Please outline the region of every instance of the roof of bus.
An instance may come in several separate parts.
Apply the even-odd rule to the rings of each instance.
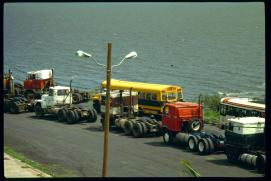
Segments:
[[[252,102],[250,102],[248,98],[244,98],[230,97],[226,97],[221,99],[221,103],[227,104],[235,106],[245,107],[250,108],[263,110],[264,112],[265,108],[265,104],[256,103]]]
[[[182,91],[181,87],[179,86],[173,85],[157,84],[149,83],[139,82],[125,81],[121,80],[111,79],[111,86],[110,86],[112,90],[128,90],[132,88],[133,91],[162,91],[162,90],[166,91],[166,89],[171,88],[179,89]],[[106,80],[102,82],[102,86],[105,87],[106,87]]]

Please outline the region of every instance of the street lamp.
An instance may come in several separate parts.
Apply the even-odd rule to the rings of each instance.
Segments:
[[[108,43],[107,65],[107,66],[96,61],[92,56],[92,55],[83,51],[79,50],[76,53],[77,56],[81,57],[92,58],[95,62],[97,64],[104,67],[107,67],[106,76],[107,76],[106,93],[106,107],[105,111],[106,111],[105,115],[104,134],[104,147],[103,164],[103,168],[102,177],[106,177],[107,176],[108,158],[108,144],[109,124],[109,118],[110,100],[110,96],[111,76],[111,72],[113,67],[116,67],[122,64],[124,60],[128,59],[135,58],[137,57],[137,53],[134,51],[133,51],[128,54],[117,64],[112,66],[111,64],[112,60],[112,43]]]

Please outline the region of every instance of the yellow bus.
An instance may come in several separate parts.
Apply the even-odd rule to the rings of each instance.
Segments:
[[[139,110],[138,111],[139,115],[147,114],[154,115],[160,115],[162,112],[162,110],[164,103],[180,101],[184,100],[183,99],[183,92],[181,87],[180,86],[170,85],[158,84],[139,82],[126,81],[122,80],[111,79],[111,85],[110,90],[130,90],[136,92],[138,92],[138,106]],[[106,89],[106,80],[102,82],[102,87]]]

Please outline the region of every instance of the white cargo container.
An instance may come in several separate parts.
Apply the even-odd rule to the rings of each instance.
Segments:
[[[257,117],[242,117],[240,118],[233,118],[229,119],[229,129],[232,129],[233,132],[238,134],[245,135],[262,133],[264,132],[265,122],[265,118]]]
[[[52,76],[52,70],[50,69],[47,69],[43,70],[35,71],[27,72],[28,76],[28,79],[42,80],[51,78]]]

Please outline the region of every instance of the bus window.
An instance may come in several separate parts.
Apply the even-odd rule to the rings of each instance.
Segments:
[[[172,92],[170,93],[168,93],[168,100],[175,100],[176,98],[176,94]]]
[[[151,100],[151,93],[146,93],[146,100]]]
[[[145,93],[141,92],[140,91],[138,95],[139,99],[145,99]]]
[[[183,99],[183,97],[182,92],[178,92],[178,93],[177,97],[178,95],[177,99],[182,101]]]
[[[166,101],[167,99],[167,93],[162,93],[162,101]]]
[[[221,105],[220,108],[220,114],[224,116],[226,115],[226,106],[225,105]]]
[[[157,100],[157,96],[156,93],[152,93],[151,96],[151,100]]]

